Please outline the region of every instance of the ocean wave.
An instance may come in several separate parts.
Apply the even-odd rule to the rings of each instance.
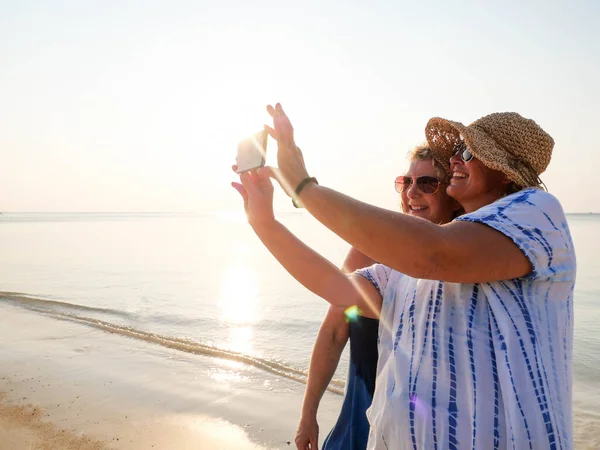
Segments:
[[[37,307],[50,310],[63,309],[86,312],[93,313],[108,314],[125,318],[132,318],[132,314],[124,311],[107,308],[91,307],[72,303],[37,297],[22,293],[14,292],[0,291],[0,298],[13,303],[19,306],[30,308]]]
[[[101,313],[122,316],[131,316],[131,314],[113,309],[89,307],[72,303],[45,299],[21,293],[0,291],[0,300],[35,312],[44,314],[60,320],[65,320],[81,324],[114,334],[143,341],[184,352],[230,360],[253,366],[271,373],[306,384],[307,380],[307,375],[306,371],[293,367],[282,362],[241,353],[202,343],[186,338],[174,337],[142,330],[129,326],[119,325],[103,320],[78,314],[75,312]],[[344,381],[333,379],[329,386],[328,390],[334,393],[343,395]]]

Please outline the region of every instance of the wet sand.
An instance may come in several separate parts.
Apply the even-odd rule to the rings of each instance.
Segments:
[[[303,385],[242,364],[196,355],[192,355],[107,333],[68,321],[58,320],[0,303],[0,450],[43,449],[230,449],[250,450],[295,448],[293,441],[302,399]],[[326,392],[320,413],[321,439],[331,427],[341,404],[341,396]]]

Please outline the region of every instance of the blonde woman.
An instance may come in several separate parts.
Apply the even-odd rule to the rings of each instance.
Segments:
[[[371,404],[374,391],[378,350],[377,346],[379,323],[378,317],[373,318],[359,315],[350,320],[343,307],[331,306],[321,326],[313,350],[300,420],[295,441],[298,450],[318,449],[319,428],[317,420],[317,413],[320,401],[338,365],[341,354],[349,338],[350,341],[350,359],[344,399],[338,420],[324,441],[322,450],[365,450],[370,429],[365,412]],[[395,189],[400,195],[402,212],[439,224],[449,222],[459,206],[446,195],[445,189],[449,181],[449,164],[436,161],[430,149],[426,144],[415,148],[410,155],[410,165],[406,173],[396,178]],[[376,263],[353,247],[342,265],[342,271],[348,274]]]

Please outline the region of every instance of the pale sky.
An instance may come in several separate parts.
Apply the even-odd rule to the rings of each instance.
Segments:
[[[0,211],[196,212],[241,209],[240,200],[230,185],[237,142],[269,122],[264,105],[280,101],[292,119],[310,174],[319,178],[320,183],[381,207],[396,208],[399,201],[392,180],[406,169],[406,153],[423,139],[427,119],[438,116],[468,123],[495,111],[516,111],[537,121],[556,141],[552,162],[542,178],[568,212],[600,211],[600,187],[596,178],[600,170],[600,111],[600,1],[553,1],[384,1],[149,1],[54,1],[0,0]],[[278,192],[275,206],[282,211],[294,210],[287,198]],[[269,162],[274,163],[274,144],[270,142]]]

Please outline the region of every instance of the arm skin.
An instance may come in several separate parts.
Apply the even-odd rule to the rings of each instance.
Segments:
[[[349,328],[343,308],[330,306],[321,326],[313,349],[306,388],[303,403],[300,422],[297,431],[295,441],[298,450],[318,449],[318,441],[319,429],[317,419],[317,412],[321,399],[337,368],[340,358],[349,336]],[[352,247],[342,266],[342,272],[350,273],[358,269],[370,266],[376,262]]]
[[[360,275],[344,273],[329,261],[306,245],[283,225],[274,218],[273,205],[273,185],[268,175],[258,171],[239,174],[241,183],[231,183],[244,200],[244,208],[249,222],[256,234],[265,246],[278,261],[295,279],[312,292],[334,305],[347,307],[356,305],[359,309],[359,313],[367,317],[374,318],[379,316],[382,300],[381,296],[373,284]]]
[[[301,192],[300,198],[295,198],[320,222],[354,247],[384,265],[415,278],[464,283],[487,282],[517,278],[529,274],[533,269],[530,262],[513,241],[501,233],[482,224],[457,221],[441,226],[410,216],[369,205],[322,186],[310,182]],[[277,103],[276,107],[268,106],[267,111],[273,118],[274,127],[264,126],[277,141],[277,157],[278,169],[267,167],[260,170],[277,179],[287,195],[294,196],[296,188],[308,175],[301,152],[295,144],[293,128],[281,105]]]
[[[244,173],[240,175],[240,183],[231,183],[244,200],[244,207],[249,223],[265,246],[288,272],[308,289],[335,305],[347,307],[357,305],[364,316],[378,318],[382,300],[374,285],[361,276],[347,273],[357,268],[372,265],[374,261],[352,248],[343,265],[344,272],[307,246],[274,218],[272,206],[273,200],[273,186],[268,176],[262,176],[258,173]],[[325,319],[316,342],[310,369],[302,417],[296,437],[296,444],[299,449],[316,449],[318,445],[318,425],[316,421],[316,412],[321,398],[335,371],[342,351],[348,338],[349,328],[345,321],[344,308],[332,308]]]
[[[285,269],[299,282],[312,292],[335,306],[347,307],[357,305],[363,316],[371,318],[378,318],[381,308],[382,298],[372,283],[360,275],[344,273],[329,261],[306,245],[279,222],[275,220],[251,224],[255,232],[265,246]]]
[[[443,225],[436,225],[421,219],[369,205],[322,186],[311,183],[304,188],[301,196],[303,204],[313,216],[328,228],[362,252],[389,267],[415,278],[430,279],[461,283],[473,283],[503,280],[525,276],[532,271],[531,263],[511,239],[499,232],[482,224],[458,221]]]
[[[337,368],[343,350],[349,336],[349,327],[345,320],[344,307],[330,307],[321,326],[313,349],[300,420],[296,434],[295,442],[298,450],[318,449],[319,429],[317,419],[317,412],[321,399]]]

